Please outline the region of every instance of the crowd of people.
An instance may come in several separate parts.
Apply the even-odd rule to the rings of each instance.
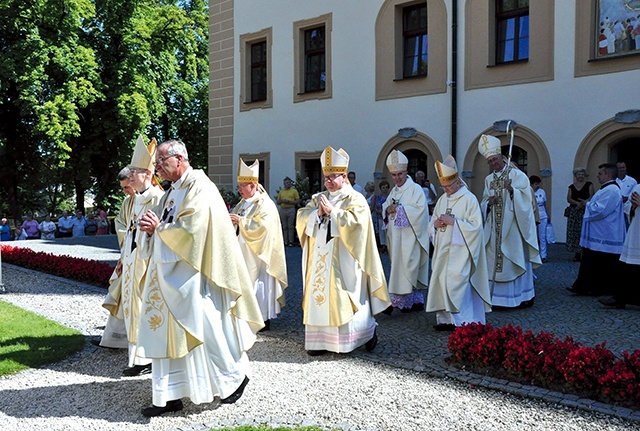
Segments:
[[[69,237],[77,237],[99,235],[107,235],[111,233],[110,224],[107,214],[104,210],[99,210],[97,217],[93,211],[88,211],[85,217],[83,210],[77,210],[75,216],[70,216],[68,211],[64,210],[58,218],[57,223],[51,220],[51,215],[46,214],[39,223],[33,213],[28,214],[22,223],[18,223],[12,228],[7,218],[2,218],[0,226],[1,241],[20,240],[31,240],[35,239],[52,240],[56,238]]]
[[[415,180],[408,174],[408,159],[400,150],[392,150],[385,160],[394,186],[384,179],[378,182],[379,194],[371,182],[356,190],[355,173],[348,171],[350,156],[345,150],[327,146],[320,157],[324,189],[303,204],[289,177],[274,202],[259,181],[259,160],[249,165],[239,158],[236,180],[240,201],[230,212],[217,187],[202,170],[191,168],[186,145],[177,139],[146,145],[139,137],[130,164],[117,175],[125,197],[114,224],[121,250],[103,305],[110,312],[101,340],[94,343],[104,348],[127,348],[128,360],[121,373],[128,377],[151,373],[152,404],[140,410],[146,418],[182,410],[184,397],[195,403],[236,403],[248,385],[251,372],[247,352],[256,341],[256,333],[267,330],[286,305],[288,282],[285,248],[296,242],[302,249],[302,305],[305,349],[312,356],[332,353],[347,353],[362,347],[370,352],[378,345],[377,315],[426,311],[435,314],[436,331],[449,331],[468,323],[486,323],[486,314],[494,310],[533,307],[535,298],[534,270],[547,260],[544,225],[550,221],[540,177],[527,175],[501,153],[500,139],[482,134],[477,147],[490,168],[480,200],[469,190],[452,155],[434,164],[442,194],[419,172]],[[566,199],[580,226],[580,271],[570,291],[576,294],[598,294],[603,305],[622,309],[627,303],[640,304],[639,294],[598,269],[603,264],[620,269],[615,277],[637,276],[640,269],[640,223],[634,215],[640,201],[640,186],[630,184],[616,164],[602,164],[597,177],[602,187],[593,194],[593,185],[584,181],[584,170],[576,170]],[[59,223],[58,229],[75,236],[76,229],[84,234],[88,223],[79,211],[75,218],[83,224]],[[40,224],[27,217],[24,233],[40,231]],[[391,267],[386,278],[380,255],[388,251]],[[155,178],[171,183],[163,188]]]

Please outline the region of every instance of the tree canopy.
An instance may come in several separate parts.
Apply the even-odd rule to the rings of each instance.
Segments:
[[[17,220],[26,212],[58,213],[60,209],[84,208],[85,194],[93,196],[97,206],[117,210],[122,197],[116,177],[121,168],[128,165],[137,136],[141,134],[149,141],[153,136],[160,142],[169,138],[180,138],[189,145],[191,163],[197,167],[206,167],[207,151],[208,77],[208,2],[204,0],[0,0],[0,106],[0,170],[3,180],[0,189],[0,211]]]

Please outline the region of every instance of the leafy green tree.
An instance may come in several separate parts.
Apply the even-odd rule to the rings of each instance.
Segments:
[[[42,205],[41,186],[62,179],[60,170],[64,168],[71,152],[68,142],[79,133],[78,118],[79,110],[99,97],[97,66],[91,49],[81,44],[81,23],[94,14],[93,4],[88,0],[47,1],[43,0],[4,0],[0,6],[0,50],[0,117],[4,118],[0,125],[0,169],[3,173],[4,183],[1,193],[2,201],[8,203],[6,210],[17,220],[24,210],[31,211]],[[58,188],[61,199],[69,191],[63,186]]]
[[[118,0],[2,0],[0,7],[3,19],[0,23],[0,99],[0,162],[4,183],[0,191],[1,210],[19,218],[24,211],[43,210],[54,212],[62,206],[84,207],[85,193],[94,194],[97,205],[107,208],[116,208],[122,198],[115,175],[129,163],[135,141],[139,134],[162,141],[172,137],[181,138],[188,144],[193,165],[206,168],[207,152],[208,79],[208,3],[203,0],[184,1]],[[68,200],[75,195],[75,203]]]

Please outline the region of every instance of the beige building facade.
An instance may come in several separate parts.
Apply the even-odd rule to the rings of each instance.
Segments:
[[[210,70],[209,175],[218,185],[233,188],[238,158],[261,161],[261,181],[273,197],[285,177],[309,177],[313,186],[322,184],[318,158],[326,145],[345,149],[351,156],[350,168],[357,173],[358,184],[389,178],[384,161],[391,149],[399,149],[410,157],[410,174],[421,168],[437,184],[433,163],[452,153],[470,189],[479,197],[488,168],[476,147],[482,133],[500,137],[506,154],[511,140],[506,124],[515,125],[511,159],[528,174],[541,176],[558,241],[564,241],[565,225],[563,215],[573,167],[586,167],[589,180],[597,184],[597,165],[625,159],[629,174],[640,180],[640,34],[636,43],[633,26],[640,24],[640,5],[630,0],[617,10],[617,2],[602,0],[540,0],[534,1],[460,0],[332,0],[316,1],[210,0]],[[627,20],[625,39],[603,37],[615,28],[613,20]]]

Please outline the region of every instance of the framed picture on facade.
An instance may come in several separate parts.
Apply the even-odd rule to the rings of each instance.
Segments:
[[[612,56],[616,56],[633,53],[640,53],[640,0],[597,0],[596,21],[594,28],[596,29],[596,57],[601,58]]]

